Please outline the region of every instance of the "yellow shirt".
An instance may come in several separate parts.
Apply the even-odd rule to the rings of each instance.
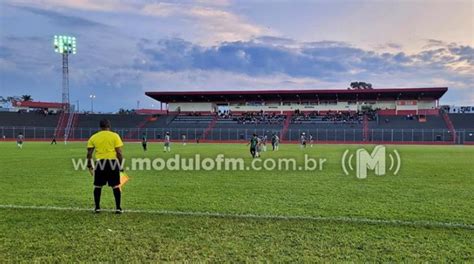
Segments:
[[[120,137],[117,133],[110,131],[104,130],[96,133],[90,137],[87,144],[87,148],[95,148],[95,155],[96,159],[117,159],[115,148],[121,147],[124,145]]]

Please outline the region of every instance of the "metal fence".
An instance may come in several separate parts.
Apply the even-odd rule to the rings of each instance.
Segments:
[[[474,142],[474,129],[470,130],[457,130],[455,138],[448,129],[369,129],[365,134],[363,129],[341,129],[321,128],[319,129],[289,129],[282,138],[282,141],[298,141],[303,131],[307,136],[312,135],[314,141],[355,142],[417,142],[421,143],[440,142],[453,142],[455,139],[457,144],[462,144],[465,142]],[[255,133],[259,135],[266,135],[270,138],[275,133],[281,136],[281,129],[247,128],[215,128],[209,131],[204,128],[114,128],[114,131],[120,134],[123,139],[130,140],[140,140],[144,134],[151,140],[162,140],[166,132],[170,132],[171,139],[176,140],[181,140],[184,138],[191,141],[196,140],[235,141],[241,140],[244,141],[248,139]],[[0,135],[6,139],[14,139],[20,132],[24,135],[26,139],[47,140],[52,138],[55,133],[55,128],[35,127],[0,127]],[[70,138],[73,139],[84,140],[88,138],[96,132],[97,128],[76,128],[71,131]],[[57,138],[63,138],[59,134]]]

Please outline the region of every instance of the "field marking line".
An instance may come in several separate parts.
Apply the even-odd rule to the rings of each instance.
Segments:
[[[334,222],[356,224],[373,224],[399,226],[426,227],[447,228],[456,228],[474,230],[474,224],[469,224],[454,222],[446,222],[423,220],[372,219],[368,218],[349,217],[313,216],[294,216],[276,215],[254,214],[237,214],[213,212],[183,211],[157,210],[137,209],[125,210],[125,213],[137,213],[180,216],[191,216],[206,217],[225,218],[244,219],[267,220],[299,220],[321,222]],[[47,206],[10,205],[0,205],[0,209],[21,209],[44,210],[67,211],[94,211],[90,208],[69,207]],[[109,209],[103,209],[102,211],[112,212],[115,210]]]

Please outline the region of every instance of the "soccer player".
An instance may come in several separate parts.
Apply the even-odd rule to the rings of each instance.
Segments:
[[[275,132],[272,137],[272,147],[273,151],[278,151],[279,147],[279,138],[277,134]]]
[[[146,133],[143,133],[142,136],[142,147],[144,151],[147,151],[147,137]]]
[[[121,168],[123,159],[122,148],[124,145],[120,137],[117,133],[111,131],[111,124],[109,120],[105,119],[99,122],[100,131],[91,136],[87,144],[87,167],[94,172],[94,195],[95,207],[94,212],[97,213],[101,212],[100,201],[102,188],[106,183],[112,188],[116,206],[116,214],[122,214],[121,201],[120,178],[120,172],[124,170]],[[94,170],[92,157],[95,150],[96,165]]]
[[[164,143],[164,152],[169,152],[171,151],[170,144],[171,143],[170,140],[170,133],[168,132],[166,132]]]
[[[249,143],[246,145],[250,145],[250,152],[253,158],[256,158],[257,156],[258,138],[256,134],[254,133],[252,138],[251,138]]]
[[[22,133],[19,133],[17,137],[17,147],[20,149],[22,149],[23,145],[24,137]]]
[[[309,134],[309,140],[311,149],[313,146],[314,141],[313,138],[312,134]]]
[[[186,146],[186,136],[184,133],[182,136],[182,142],[183,146]]]
[[[268,138],[267,140],[267,135],[264,135],[262,140],[262,144],[263,152],[266,152],[267,150],[267,145],[266,147],[267,142]]]
[[[56,136],[56,134],[53,134],[52,141],[51,142],[51,146],[53,144],[57,145]]]
[[[304,131],[302,134],[301,132],[300,141],[300,147],[302,148],[306,148],[306,136]]]
[[[261,156],[262,148],[262,143],[263,145],[262,141],[263,142],[261,137],[257,136],[257,144],[256,153],[256,157],[260,157]]]

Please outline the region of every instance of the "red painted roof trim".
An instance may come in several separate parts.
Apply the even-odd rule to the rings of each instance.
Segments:
[[[15,107],[20,107],[39,108],[62,108],[64,104],[60,103],[53,102],[49,102],[31,101],[13,101],[12,104]]]
[[[337,93],[342,94],[367,94],[386,93],[390,93],[417,92],[421,93],[426,92],[437,92],[444,93],[449,89],[446,87],[432,87],[430,88],[383,88],[369,89],[359,90],[337,89],[322,89],[300,90],[240,90],[218,91],[180,91],[176,92],[172,91],[156,92],[146,92],[145,94],[149,96],[172,95],[178,96],[197,95],[243,95],[266,94],[326,94],[333,94]]]

